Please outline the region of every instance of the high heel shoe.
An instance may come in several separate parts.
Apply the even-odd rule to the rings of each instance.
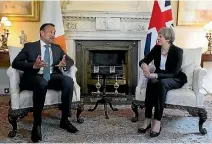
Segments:
[[[150,137],[153,137],[151,138],[159,136],[162,128],[160,126],[160,128],[159,132],[150,131]]]
[[[151,128],[151,123],[145,128],[140,128],[138,129],[138,133],[144,133],[149,129]]]

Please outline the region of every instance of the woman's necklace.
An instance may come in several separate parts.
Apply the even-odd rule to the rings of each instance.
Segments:
[[[169,49],[163,49],[162,47],[161,52],[162,50],[161,54],[164,56],[167,56],[168,54]]]

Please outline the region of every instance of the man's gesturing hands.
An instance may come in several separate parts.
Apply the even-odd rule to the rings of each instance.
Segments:
[[[46,63],[42,60],[41,61],[41,57],[39,54],[38,56],[34,64],[33,63],[33,68],[36,69],[40,69],[41,67],[45,67],[49,65]],[[59,64],[55,66],[58,67],[65,67],[66,65],[66,58],[65,60],[66,55],[63,55],[63,57]]]
[[[66,55],[63,55],[63,57],[59,64],[55,66],[58,67],[65,67],[66,65],[66,58],[65,60]]]
[[[34,64],[33,63],[33,68],[36,69],[40,69],[42,67],[46,67],[47,65],[42,59],[41,61],[41,57],[42,56],[38,55],[36,60]]]

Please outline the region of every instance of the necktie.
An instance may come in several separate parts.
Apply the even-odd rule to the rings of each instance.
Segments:
[[[47,65],[48,66],[44,67],[43,76],[43,78],[47,80],[48,82],[50,79],[50,58],[49,49],[49,45],[45,45],[44,47],[46,48],[45,51],[44,56],[44,60]]]

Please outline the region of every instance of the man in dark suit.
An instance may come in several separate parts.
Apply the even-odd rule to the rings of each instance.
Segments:
[[[33,111],[34,121],[32,130],[31,139],[33,142],[37,142],[42,139],[41,130],[41,125],[42,119],[41,115],[44,105],[47,89],[51,89],[58,90],[62,91],[61,99],[62,103],[61,105],[62,109],[62,115],[60,123],[60,127],[67,130],[69,132],[74,133],[79,130],[71,124],[68,119],[69,111],[69,106],[72,99],[73,93],[73,81],[71,77],[65,76],[62,74],[61,69],[68,70],[74,63],[72,59],[64,53],[60,46],[52,43],[55,37],[55,29],[54,24],[50,23],[44,23],[40,28],[40,40],[35,42],[25,44],[24,47],[14,60],[12,64],[12,67],[19,70],[24,71],[24,73],[20,81],[20,90],[33,90]]]

